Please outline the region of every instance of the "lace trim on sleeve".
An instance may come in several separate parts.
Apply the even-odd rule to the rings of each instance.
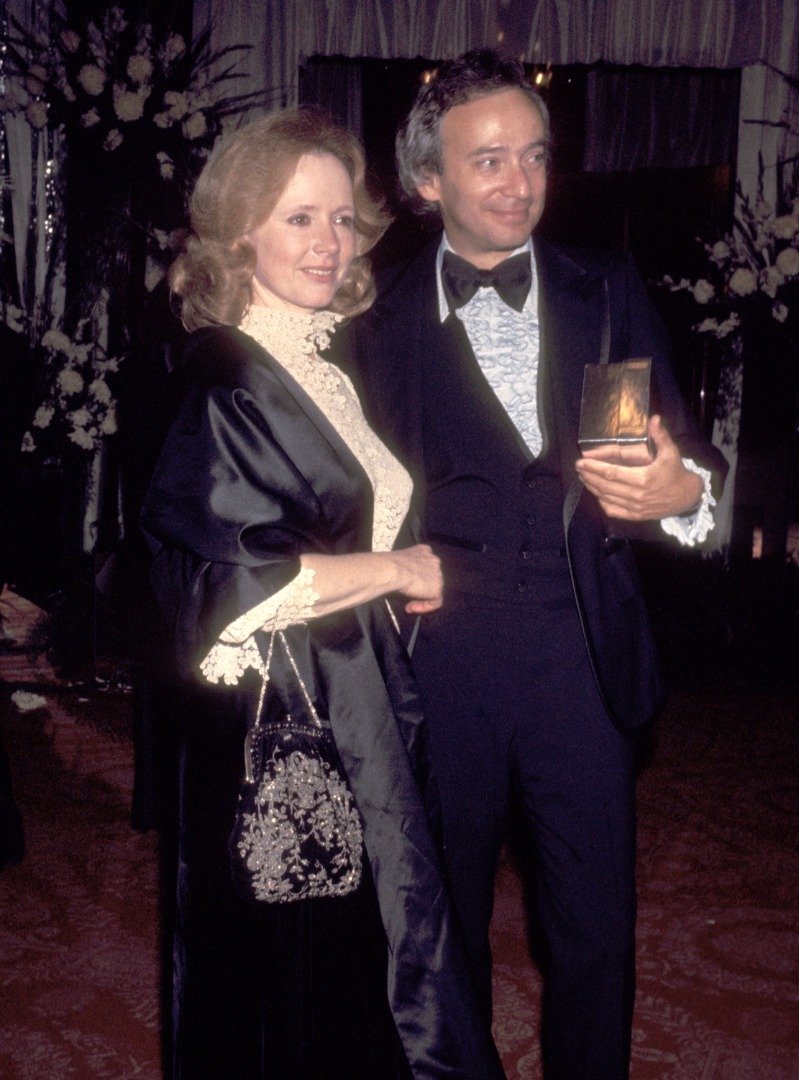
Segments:
[[[699,505],[692,515],[670,517],[661,520],[661,526],[667,534],[674,537],[684,546],[693,546],[704,541],[715,524],[711,510],[717,503],[711,492],[711,473],[697,464],[691,459],[683,459],[684,466],[701,477],[704,487]]]
[[[315,586],[315,570],[303,566],[297,575],[285,586],[275,594],[237,618],[225,629],[200,664],[200,670],[208,682],[236,685],[249,666],[261,671],[263,661],[253,634],[260,629],[279,630],[308,621],[315,616],[315,606],[319,599]]]

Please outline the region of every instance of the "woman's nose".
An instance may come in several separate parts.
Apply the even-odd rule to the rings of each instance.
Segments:
[[[338,251],[340,244],[339,238],[335,228],[332,224],[320,224],[314,238],[314,249],[320,251]]]

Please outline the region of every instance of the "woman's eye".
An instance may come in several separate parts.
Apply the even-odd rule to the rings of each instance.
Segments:
[[[344,214],[345,215],[340,215],[335,219],[335,223],[346,228],[350,229],[354,227],[354,219],[352,215]]]
[[[301,226],[309,225],[310,221],[310,217],[306,214],[302,213],[300,214],[296,214],[289,218],[289,224]]]

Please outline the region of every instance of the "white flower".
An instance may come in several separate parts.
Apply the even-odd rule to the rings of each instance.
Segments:
[[[775,218],[772,224],[772,232],[776,238],[790,241],[799,230],[799,218],[793,214],[787,214]]]
[[[105,379],[99,376],[89,384],[88,391],[100,404],[108,404],[111,400],[111,391]]]
[[[164,269],[154,261],[149,260],[145,272],[144,284],[147,292],[152,292],[164,277]]]
[[[694,298],[696,302],[703,305],[708,303],[715,296],[715,290],[712,284],[705,279],[699,279],[694,285],[692,290]]]
[[[55,410],[52,406],[44,405],[40,405],[37,409],[32,421],[32,426],[43,429],[49,426],[55,414]]]
[[[69,354],[72,350],[73,344],[67,335],[58,329],[52,328],[43,334],[41,341],[41,345],[48,350]]]
[[[731,253],[730,246],[724,241],[718,241],[710,248],[710,256],[712,261],[717,264],[721,264],[730,257]]]
[[[728,316],[728,318],[719,324],[716,334],[721,339],[727,336],[740,326],[740,317],[734,312]]]
[[[719,324],[717,320],[713,318],[708,318],[699,323],[694,326],[694,330],[698,333],[714,333],[718,330]]]
[[[20,103],[16,98],[13,91],[13,87],[9,86],[6,90],[0,97],[0,111],[13,113],[17,112],[20,107]]]
[[[80,46],[81,40],[78,34],[71,30],[68,29],[61,32],[60,36],[64,49],[70,53],[75,53]]]
[[[738,267],[734,272],[730,278],[728,284],[730,291],[740,296],[744,296],[749,295],[755,292],[757,288],[757,280],[753,271],[747,268]]]
[[[168,108],[169,114],[172,119],[180,119],[184,117],[188,111],[189,105],[186,95],[177,91],[167,91],[164,95],[164,102]]]
[[[160,250],[165,251],[172,251],[177,249],[184,239],[185,231],[182,227],[171,230],[162,230],[154,227],[153,232],[153,236]],[[162,155],[159,153],[159,160]]]
[[[105,436],[115,434],[117,431],[117,420],[115,411],[112,407],[108,412],[100,425],[100,434]]]
[[[778,254],[775,261],[775,265],[786,278],[790,278],[799,276],[799,250],[792,247],[787,247]]]
[[[726,337],[736,329],[740,322],[737,315],[733,313],[724,321],[720,322],[714,318],[708,318],[693,327],[697,333],[707,333],[712,334],[720,340]]]
[[[159,167],[162,178],[169,180],[173,179],[175,170],[174,162],[166,152],[160,151],[157,155],[157,159],[159,163]]]
[[[26,432],[23,438],[20,448],[22,452],[27,453],[34,452],[36,445],[31,432]]]
[[[13,331],[17,333],[25,333],[24,313],[22,309],[13,304],[8,303],[5,308],[5,317],[7,326]]]
[[[91,424],[92,416],[90,412],[86,406],[82,406],[78,409],[73,411],[69,414],[69,419],[74,426],[84,428]]]
[[[186,43],[181,35],[172,33],[169,37],[166,42],[163,49],[163,56],[166,63],[170,63],[179,58],[186,52]]]
[[[31,96],[39,96],[44,92],[47,75],[47,71],[39,65],[31,65],[24,80],[24,84],[27,91]]]
[[[81,117],[81,122],[84,127],[88,128],[93,126],[100,122],[100,116],[96,108],[92,108]]]
[[[166,112],[162,112],[154,115],[153,119],[156,126],[163,129],[168,127],[172,122],[172,117]]]
[[[57,85],[58,90],[67,102],[72,103],[76,102],[76,95],[73,89],[67,80],[65,76],[61,76]]]
[[[81,427],[76,427],[68,433],[67,438],[75,443],[82,448],[88,450],[93,449],[95,444],[93,435],[88,431]]]
[[[58,376],[56,381],[58,386],[62,392],[68,395],[79,393],[84,390],[84,380],[80,373],[73,368],[69,367],[61,371]]]
[[[783,283],[785,279],[778,267],[776,265],[767,267],[760,273],[760,286],[763,292],[773,299],[776,295],[779,288]]]
[[[149,79],[153,71],[153,65],[149,57],[142,53],[134,53],[130,58],[127,65],[127,72],[132,81],[136,83],[142,83]]]
[[[92,64],[87,64],[80,68],[78,75],[78,80],[85,91],[91,96],[99,96],[102,92],[106,82],[105,74],[99,66]]]
[[[144,109],[144,104],[149,92],[143,95],[141,92],[133,93],[120,84],[115,84],[113,91],[113,99],[115,112],[118,118],[126,123],[141,119]]]
[[[194,113],[185,120],[182,125],[183,134],[187,139],[194,140],[203,136],[207,130],[207,124],[204,112],[199,111]]]
[[[30,126],[37,130],[45,127],[47,123],[47,107],[45,102],[41,101],[34,101],[29,104],[25,110],[25,116]]]
[[[114,6],[107,11],[105,18],[106,33],[113,38],[122,33],[128,24],[123,11],[119,6]]]
[[[123,138],[119,130],[115,128],[110,130],[104,141],[103,146],[106,151],[112,151],[116,149],[121,145]]]
[[[781,323],[786,321],[789,311],[787,307],[784,303],[779,302],[772,305],[772,315],[774,319]]]

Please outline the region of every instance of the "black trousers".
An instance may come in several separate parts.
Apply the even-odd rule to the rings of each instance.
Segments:
[[[448,589],[442,610],[423,619],[412,659],[424,700],[436,778],[441,790],[446,868],[456,908],[463,927],[477,984],[487,1013],[491,1011],[491,958],[488,937],[496,869],[512,801],[521,806],[536,865],[536,899],[544,947],[543,1058],[547,1080],[617,1080],[628,1075],[634,983],[635,854],[633,745],[608,719],[593,678],[564,559],[552,551],[516,567],[477,554],[463,567],[444,566]]]

